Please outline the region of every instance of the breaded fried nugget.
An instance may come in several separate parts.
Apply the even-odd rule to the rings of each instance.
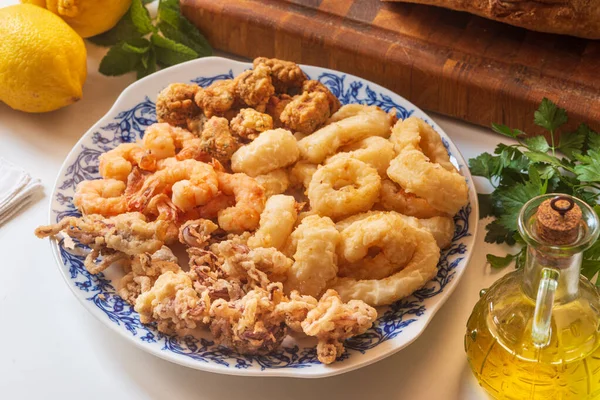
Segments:
[[[254,60],[253,64],[255,68],[260,65],[266,65],[270,70],[273,83],[276,93],[285,93],[291,88],[300,88],[305,80],[307,79],[304,73],[297,64],[292,62],[281,60],[274,58],[270,59],[265,57],[259,57]]]
[[[156,111],[158,122],[166,122],[172,125],[179,126],[185,125],[187,120],[199,114],[200,110],[194,101],[194,98],[198,92],[202,90],[199,86],[194,84],[175,83],[169,85],[158,94],[156,105]]]
[[[233,133],[245,139],[254,140],[262,132],[273,129],[273,119],[270,115],[262,113],[250,108],[245,108],[240,110],[239,114],[231,120],[230,126]]]
[[[283,127],[283,123],[282,123],[280,118],[281,114],[287,105],[292,101],[292,97],[286,94],[282,94],[278,96],[272,96],[267,103],[265,112],[273,118],[273,124],[274,128],[278,128]]]
[[[246,71],[236,77],[234,81],[235,87],[235,93],[242,102],[260,112],[265,111],[266,105],[270,98],[275,92],[271,79],[269,67],[261,64],[257,66],[252,70]]]
[[[329,104],[331,114],[335,113],[342,106],[338,98],[324,85],[320,82],[315,80],[305,80],[302,85],[302,91],[311,93],[318,92],[324,93],[327,97]]]
[[[194,98],[196,104],[203,110],[205,115],[210,118],[215,115],[222,116],[233,107],[236,99],[234,81],[230,79],[228,80],[221,80],[215,82],[203,90],[199,90]]]
[[[203,151],[209,154],[220,162],[223,163],[229,161],[232,155],[238,148],[239,144],[235,137],[231,133],[229,129],[229,123],[226,118],[216,117],[212,117],[204,124],[204,128],[201,135],[201,147]]]
[[[299,132],[305,134],[310,134],[325,123],[330,116],[330,107],[327,95],[321,92],[315,92],[311,93],[306,92],[296,97],[289,103],[285,107],[280,116],[280,120],[284,124],[285,128],[293,132]]]

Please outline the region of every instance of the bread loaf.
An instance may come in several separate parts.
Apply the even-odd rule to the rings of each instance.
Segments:
[[[537,31],[570,35],[592,39],[600,39],[600,0],[386,0],[432,5],[472,13],[480,16]]]

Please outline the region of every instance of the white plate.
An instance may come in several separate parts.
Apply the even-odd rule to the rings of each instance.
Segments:
[[[208,331],[203,339],[170,337],[161,334],[151,326],[142,325],[136,312],[115,293],[114,281],[119,273],[109,269],[105,274],[91,275],[84,269],[82,251],[68,251],[60,243],[52,242],[53,251],[60,270],[70,288],[87,310],[112,329],[132,343],[154,355],[188,367],[219,373],[256,376],[323,377],[339,374],[365,366],[392,354],[407,346],[422,333],[433,316],[454,290],[466,267],[473,249],[478,219],[478,207],[476,193],[465,161],[453,143],[437,124],[410,102],[382,87],[357,77],[331,70],[303,65],[303,70],[313,79],[317,79],[329,87],[342,103],[361,103],[378,106],[386,110],[395,108],[401,118],[413,115],[427,120],[441,136],[451,156],[452,161],[466,178],[469,185],[469,204],[455,217],[456,230],[452,246],[443,252],[436,277],[412,296],[379,310],[379,317],[373,327],[365,334],[347,341],[347,350],[340,360],[329,366],[322,365],[317,359],[314,340],[310,338],[296,339],[288,337],[281,348],[275,353],[267,356],[243,356],[214,344]],[[72,203],[75,185],[82,180],[99,178],[98,167],[98,155],[121,144],[141,138],[145,127],[156,121],[154,100],[161,89],[174,82],[196,82],[203,87],[219,79],[228,79],[249,68],[250,64],[214,57],[191,61],[163,70],[134,83],[123,92],[109,112],[94,125],[78,142],[67,157],[58,176],[51,200],[50,220],[52,224],[69,215],[80,215]]]

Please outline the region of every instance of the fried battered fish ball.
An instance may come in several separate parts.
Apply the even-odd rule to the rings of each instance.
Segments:
[[[294,136],[289,131],[282,129],[277,129],[264,132],[256,139],[248,145],[243,146],[232,155],[231,160],[231,167],[234,172],[242,172],[250,176],[256,176],[264,174],[277,169],[286,167],[297,161],[299,157],[298,143]]]
[[[237,97],[245,104],[255,109],[260,112],[264,112],[268,101],[275,92],[272,82],[270,68],[263,64],[259,64],[254,69],[246,71],[239,75],[234,79],[235,91]]]
[[[223,115],[233,107],[236,99],[235,90],[235,85],[232,79],[216,81],[206,88],[197,92],[194,98],[194,100],[198,107],[202,109],[205,115],[209,118],[216,115],[221,116]]]
[[[250,108],[244,108],[240,110],[239,114],[231,120],[230,126],[233,133],[245,139],[254,140],[263,132],[273,129],[273,119],[270,115],[262,113]]]
[[[302,85],[302,91],[311,93],[318,92],[324,93],[327,97],[328,103],[329,103],[330,115],[334,114],[336,112],[341,108],[341,104],[338,98],[324,85],[320,82],[315,80],[305,80]]]
[[[324,164],[328,164],[338,159],[350,157],[355,158],[368,164],[377,169],[380,176],[388,178],[386,172],[390,162],[395,156],[394,148],[391,142],[384,138],[376,136],[372,136],[340,148],[338,153],[326,159]]]
[[[188,119],[192,118],[201,112],[194,99],[199,90],[203,90],[197,85],[193,84],[173,83],[168,86],[158,94],[156,105],[156,111],[158,122],[165,122],[177,126],[185,126]]]
[[[412,193],[407,192],[394,182],[388,179],[382,179],[382,183],[380,195],[379,206],[385,210],[390,211],[395,211],[405,215],[412,216],[418,218],[430,218],[438,216],[442,217],[447,215],[447,214],[431,206],[427,200],[419,197]]]
[[[299,132],[305,134],[313,133],[316,129],[324,124],[331,115],[329,103],[326,94],[319,92],[303,92],[301,95],[294,97],[292,101],[287,104],[280,115],[280,119],[286,129],[295,132]]]
[[[361,161],[353,158],[343,158],[318,168],[313,175],[307,191],[311,206],[319,215],[326,216],[337,219],[350,215],[370,210],[378,199],[381,186],[381,179],[376,169]]]
[[[254,68],[260,65],[265,65],[270,69],[272,81],[276,93],[284,93],[293,88],[300,88],[306,79],[306,76],[297,64],[289,61],[280,60],[275,58],[270,59],[265,57],[259,57],[254,60],[253,64]]]
[[[286,169],[277,169],[272,171],[265,174],[257,176],[253,178],[264,188],[266,197],[269,198],[272,196],[284,193],[290,186],[290,182],[287,171]]]
[[[304,218],[299,226],[292,233],[286,251],[294,256],[294,264],[290,268],[285,286],[286,292],[296,290],[303,294],[317,297],[327,286],[330,281],[336,277],[338,271],[336,250],[341,240],[341,236],[330,218],[314,215]]]
[[[260,226],[253,236],[248,239],[248,247],[253,248],[262,247],[266,248],[273,247],[281,251],[293,230],[297,217],[297,204],[293,196],[280,195],[276,195],[269,198],[266,202],[265,207],[260,217]]]
[[[313,163],[321,163],[329,156],[337,152],[338,148],[371,136],[375,136],[388,137],[391,125],[391,117],[382,110],[374,106],[363,106],[349,105],[341,108],[337,113],[331,117],[336,121],[329,124],[303,139],[298,142],[302,158]],[[337,120],[336,114],[351,115],[346,118]],[[350,107],[352,113],[348,113],[347,107]]]

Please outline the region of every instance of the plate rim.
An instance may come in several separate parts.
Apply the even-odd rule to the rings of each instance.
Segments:
[[[323,368],[306,369],[288,368],[264,369],[239,369],[195,360],[172,354],[149,343],[140,341],[124,332],[118,325],[108,322],[93,304],[78,293],[66,271],[60,253],[58,241],[50,239],[50,244],[57,269],[72,293],[83,307],[105,326],[140,349],[166,361],[194,369],[214,373],[238,376],[252,376],[313,379],[335,376],[365,367],[397,353],[411,344],[422,335],[437,313],[452,295],[470,262],[474,248],[469,249],[463,260],[465,266],[456,272],[452,283],[440,294],[443,298],[428,307],[426,317],[419,320],[422,324],[418,332],[402,344],[379,352],[374,356],[345,365],[334,363]],[[161,76],[174,74],[177,69],[183,69],[192,64],[223,63],[227,67],[234,65],[249,68],[253,63],[239,61],[223,57],[211,56],[185,62],[159,71],[132,83],[123,90],[106,113],[84,132],[65,157],[56,176],[50,197],[48,215],[49,224],[53,224],[53,202],[68,162],[79,147],[94,130],[99,129],[114,112],[129,96],[135,90],[151,80],[160,80]],[[341,71],[311,65],[299,64],[301,68],[315,69],[336,74],[343,74],[349,78],[365,82],[380,91],[385,91],[393,94],[417,111],[428,117],[437,132],[443,133],[453,148],[452,154],[462,167],[460,172],[468,180],[470,188],[475,192],[475,186],[465,158],[448,134],[437,124],[433,118],[404,97],[382,86],[363,78]],[[472,196],[469,189],[469,197],[471,208],[469,219],[475,221],[470,230],[473,246],[478,235],[479,205],[476,192]],[[394,343],[388,340],[380,345],[390,346]]]

